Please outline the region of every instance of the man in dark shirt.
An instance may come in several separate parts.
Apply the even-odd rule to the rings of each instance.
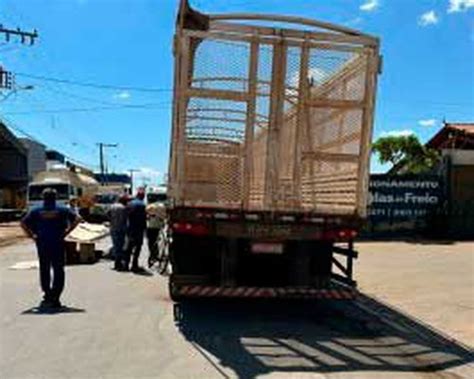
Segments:
[[[33,209],[23,218],[21,225],[26,232],[36,243],[39,261],[40,282],[44,295],[41,306],[56,307],[61,307],[60,297],[64,287],[65,277],[64,267],[65,263],[64,238],[81,220],[74,211],[68,208],[56,204],[56,190],[48,188],[43,191],[43,205]],[[53,271],[53,280],[51,285],[51,267]]]
[[[124,271],[124,248],[127,231],[128,219],[127,209],[128,197],[124,195],[119,198],[117,202],[112,205],[109,211],[110,223],[110,228],[113,246],[113,250],[115,261],[114,268],[118,271]]]
[[[132,256],[132,262],[131,271],[136,272],[141,271],[138,262],[144,238],[144,233],[146,229],[146,209],[144,201],[145,194],[143,190],[139,190],[135,198],[131,201],[129,203],[127,207],[128,213],[128,243],[126,263],[125,264],[127,269]]]

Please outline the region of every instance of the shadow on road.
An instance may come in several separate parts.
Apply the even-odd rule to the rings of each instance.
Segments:
[[[175,306],[175,322],[186,339],[225,376],[218,366],[231,368],[240,378],[252,378],[272,372],[308,372],[393,371],[437,371],[473,362],[472,351],[448,339],[417,321],[371,298],[363,296],[360,302],[310,302],[306,301],[252,302],[248,300],[230,301],[203,301],[183,302]],[[382,314],[387,322],[382,322],[376,314]]]
[[[52,315],[68,313],[86,313],[85,309],[70,307],[64,306],[57,308],[53,308],[37,306],[33,307],[26,310],[21,313],[23,315]]]

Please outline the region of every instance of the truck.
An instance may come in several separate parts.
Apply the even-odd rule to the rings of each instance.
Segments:
[[[381,69],[378,38],[344,27],[294,16],[258,14],[203,14],[190,7],[187,0],[180,0],[174,39],[174,94],[168,189],[168,242],[166,247],[171,265],[169,284],[171,298],[177,301],[191,297],[211,297],[352,299],[356,292],[356,282],[353,277],[353,262],[357,255],[353,243],[366,217],[370,155],[377,82]]]

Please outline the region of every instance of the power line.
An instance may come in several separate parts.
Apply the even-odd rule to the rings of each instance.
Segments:
[[[39,140],[39,139],[27,132],[23,129],[10,120],[5,118],[6,117],[1,116],[0,119],[2,119],[8,127],[12,129],[35,142],[36,142],[42,145],[46,145],[44,143]],[[95,166],[78,160],[62,152],[61,153],[63,155],[67,158],[70,162],[78,164],[82,166],[88,167]]]
[[[50,77],[17,72],[16,75],[34,79],[52,82],[73,85],[78,86],[95,88],[113,90],[121,90],[125,91],[127,90],[131,91],[150,92],[170,92],[173,90],[170,88],[151,88],[145,87],[123,86],[119,86],[104,84],[88,82],[84,82],[66,79]]]
[[[61,89],[54,88],[50,86],[46,85],[48,86],[42,87],[49,91],[65,96],[75,99],[92,103],[105,105],[110,106],[120,106],[125,105],[127,104],[122,104],[111,102],[101,100],[88,97],[82,95],[78,95]]]
[[[95,152],[95,151],[92,147],[85,143],[79,141],[82,138],[78,138],[76,134],[75,133],[71,134],[69,129],[67,128],[61,127],[62,132],[65,137],[67,136],[72,146],[77,147],[81,146],[84,148],[90,149],[91,151]],[[39,104],[40,109],[44,110],[45,109],[42,103],[38,99],[33,92],[28,92],[27,95],[32,98],[35,102]],[[61,125],[56,123],[56,117],[52,116],[51,123],[51,127],[54,129]],[[83,130],[81,129],[75,129],[76,132]]]
[[[46,114],[67,113],[95,112],[106,111],[117,111],[127,109],[139,109],[150,110],[169,109],[171,103],[168,102],[164,103],[137,104],[131,105],[109,106],[98,107],[80,108],[70,108],[50,109],[22,111],[3,112],[3,114],[12,115]]]
[[[113,90],[125,90],[145,92],[171,92],[172,88],[150,88],[144,87],[122,86],[118,86],[88,82],[72,81],[74,80],[56,78],[29,74],[16,72],[15,75],[45,81],[65,84],[78,86],[95,88]],[[418,99],[408,101],[411,103],[413,102],[433,105],[448,106],[472,106],[472,103],[454,102],[440,102]],[[82,96],[64,92],[65,91],[50,88],[51,91],[62,92],[68,96],[89,101],[106,104],[114,104],[89,98]],[[221,43],[236,46],[240,46],[238,43],[225,41]],[[124,108],[128,107],[132,108],[136,107],[140,108],[143,106],[126,105],[120,106]],[[337,57],[317,57],[320,59],[340,59]],[[403,103],[399,101],[384,100],[393,103]]]

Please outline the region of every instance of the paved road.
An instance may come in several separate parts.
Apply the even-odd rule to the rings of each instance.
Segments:
[[[370,298],[362,298],[356,303],[272,302],[253,302],[243,301],[221,302],[212,301],[187,303],[175,308],[167,296],[165,279],[155,276],[140,276],[128,273],[118,273],[110,269],[110,262],[68,267],[64,301],[69,308],[68,312],[57,314],[37,314],[32,311],[39,299],[36,270],[15,271],[7,268],[16,262],[34,259],[33,244],[25,243],[2,248],[0,255],[0,378],[11,378],[268,378],[413,378],[436,379],[473,378],[472,353],[412,319]],[[374,316],[373,312],[383,315],[385,322]]]
[[[368,293],[375,294],[385,301],[418,318],[470,346],[474,348],[474,241],[459,242],[451,241],[393,241],[389,242],[362,242],[355,244],[360,254],[355,266],[355,273],[360,288]]]

